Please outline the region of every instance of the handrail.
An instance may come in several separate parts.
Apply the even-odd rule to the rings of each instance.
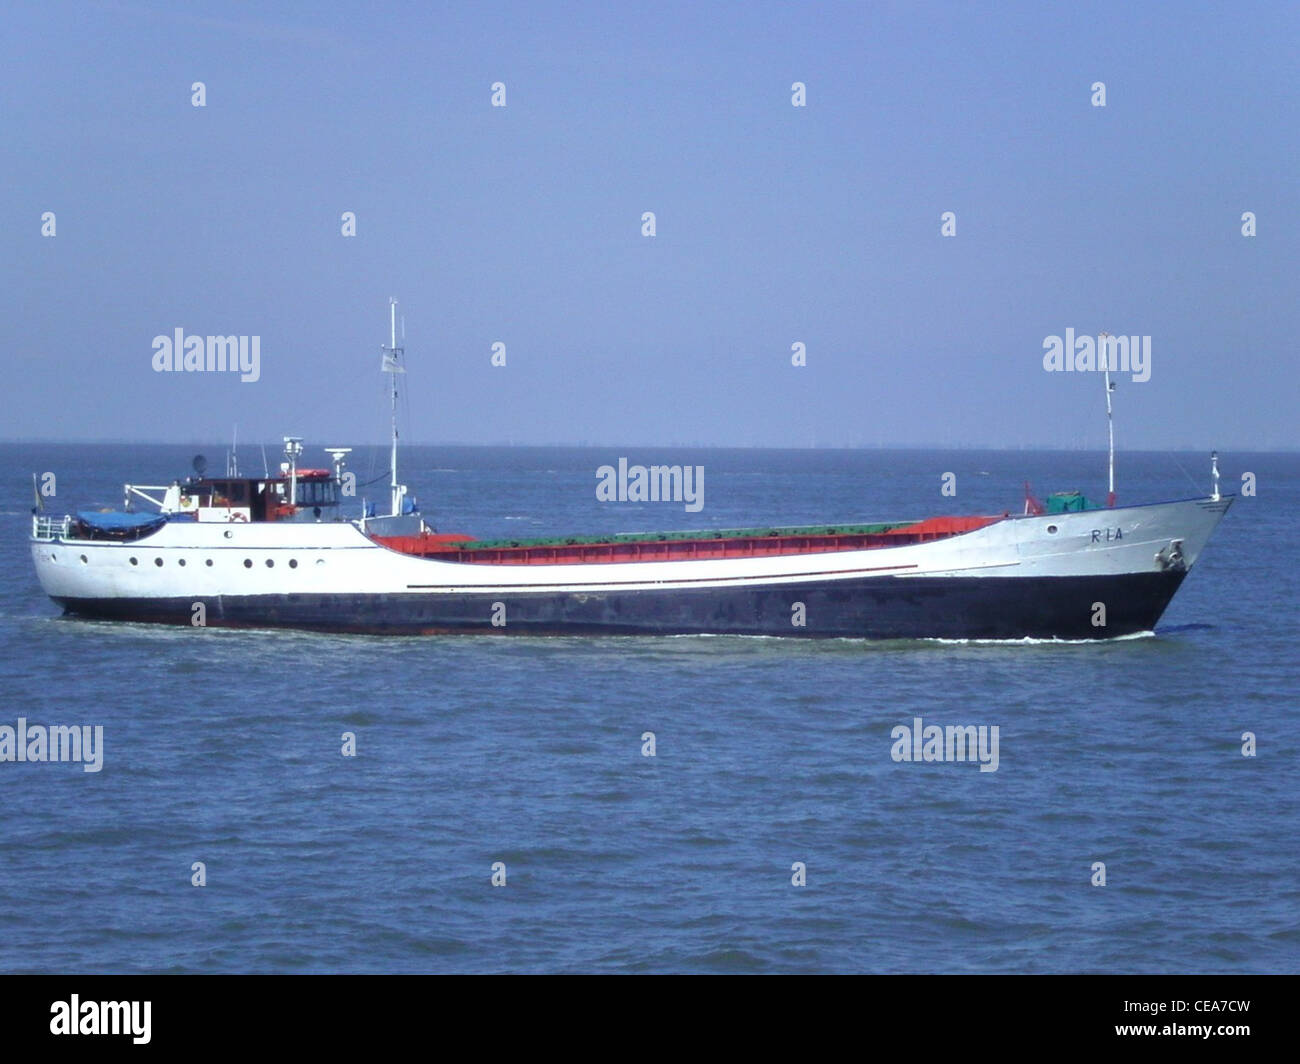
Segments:
[[[33,524],[32,537],[37,540],[50,541],[59,538],[65,539],[69,537],[69,528],[71,521],[69,516],[56,517],[38,513],[33,516]]]

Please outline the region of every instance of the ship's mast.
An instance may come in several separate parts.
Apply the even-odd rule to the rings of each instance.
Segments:
[[[1099,335],[1099,356],[1103,361],[1106,395],[1106,403],[1108,423],[1108,486],[1107,507],[1113,507],[1116,501],[1115,484],[1115,452],[1113,422],[1112,395],[1114,387],[1109,375],[1109,352],[1105,341],[1109,339],[1109,334],[1104,332]]]
[[[398,481],[397,457],[398,441],[397,403],[398,397],[397,375],[405,371],[400,361],[405,349],[397,346],[396,311],[397,301],[390,297],[390,345],[384,349],[383,371],[391,374],[391,454],[390,458],[391,478],[390,482],[391,494],[391,514],[396,515],[400,514],[401,506],[402,488]]]

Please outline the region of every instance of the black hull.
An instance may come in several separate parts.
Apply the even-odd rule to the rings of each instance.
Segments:
[[[781,586],[622,591],[604,593],[324,595],[245,596],[202,599],[56,599],[68,613],[82,617],[192,625],[195,602],[204,602],[208,627],[279,627],[334,632],[391,634],[592,635],[734,634],[813,638],[914,639],[1108,638],[1153,630],[1186,573],[1168,572],[1077,577],[869,578]],[[792,606],[802,601],[807,624],[792,625]],[[505,604],[505,625],[492,625],[494,603]],[[1105,605],[1106,626],[1094,626],[1095,602]]]

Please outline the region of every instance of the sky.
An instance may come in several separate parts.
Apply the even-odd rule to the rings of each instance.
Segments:
[[[214,442],[303,436],[314,446],[378,443],[389,431],[380,346],[388,341],[390,296],[405,322],[402,437],[414,443],[1105,448],[1105,392],[1099,373],[1046,371],[1043,344],[1053,336],[1111,333],[1150,338],[1150,379],[1116,376],[1117,446],[1138,449],[1296,449],[1300,131],[1300,4],[1082,3],[191,3],[6,1],[0,20],[0,302],[0,439]],[[182,333],[257,338],[260,374],[157,371],[154,338]]]

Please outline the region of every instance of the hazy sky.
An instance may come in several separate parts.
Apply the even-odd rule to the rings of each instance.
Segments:
[[[394,295],[406,322],[408,438],[414,441],[635,444],[1105,446],[1104,392],[1097,374],[1045,372],[1043,341],[1068,329],[1151,336],[1151,379],[1116,385],[1120,447],[1291,448],[1296,446],[1300,150],[1300,5],[1276,4],[639,4],[39,3],[5,0],[0,43],[3,226],[0,438],[125,439],[205,443],[304,435],[311,445],[370,443],[388,432],[379,353]],[[154,337],[185,334],[258,336],[261,377],[153,371]],[[956,236],[940,236],[944,211],[956,213]],[[792,107],[793,83],[806,84],[806,107]],[[356,236],[341,235],[345,211],[356,212]],[[656,236],[641,235],[644,211],[655,212]],[[493,343],[506,344],[506,366],[491,365]],[[795,342],[806,344],[807,365],[790,364]],[[1256,215],[1257,236],[1242,236],[1245,211]],[[54,212],[56,236],[42,236],[42,214]],[[1093,82],[1105,82],[1105,107],[1093,106]],[[495,82],[505,83],[505,107],[491,106]]]

